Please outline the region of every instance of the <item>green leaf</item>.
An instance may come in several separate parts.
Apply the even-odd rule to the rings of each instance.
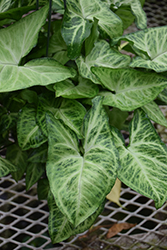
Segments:
[[[44,172],[45,170],[45,164],[37,163],[28,163],[26,171],[26,190],[29,190],[40,178]]]
[[[47,199],[49,190],[50,190],[49,183],[48,179],[44,178],[42,180],[41,178],[38,182],[37,188],[38,198],[40,200],[45,200]]]
[[[84,120],[83,131],[84,138],[83,145],[84,154],[82,156],[80,152],[78,139],[72,130],[67,127],[60,121],[54,119],[51,115],[47,114],[47,123],[49,144],[48,153],[48,159],[46,168],[51,190],[54,196],[57,205],[62,212],[74,226],[77,226],[95,212],[103,201],[105,197],[110,191],[116,180],[116,173],[118,165],[118,154],[113,142],[108,122],[108,118],[102,106],[102,97],[98,97],[93,99],[93,105],[90,111],[86,115]]]
[[[124,7],[125,6],[130,6],[132,13],[135,17],[136,24],[138,28],[139,29],[143,29],[147,28],[147,20],[146,15],[142,8],[141,2],[138,0],[111,0],[111,3],[115,5],[116,8],[119,8],[120,6]]]
[[[92,26],[92,22],[91,24],[88,20],[85,20],[81,15],[80,17],[80,13],[77,15],[71,11],[66,10],[63,21],[62,34],[64,40],[65,40],[67,47],[67,55],[70,59],[74,59],[80,55],[81,48],[84,41],[90,34],[90,30]]]
[[[114,69],[99,67],[92,67],[92,71],[99,79],[102,83],[109,91],[100,91],[100,95],[104,96],[103,104],[115,107],[125,111],[131,111],[139,107],[143,106],[156,98],[159,93],[164,89],[167,84],[167,78],[161,76],[155,73],[138,71],[133,69]]]
[[[55,53],[52,58],[54,59],[63,65],[65,65],[70,59],[67,55],[67,51],[59,51]]]
[[[18,167],[14,165],[8,160],[1,157],[0,158],[0,177],[6,176],[6,175],[10,173],[18,170]]]
[[[90,80],[79,77],[79,81],[78,85],[75,86],[70,80],[66,80],[62,82],[59,82],[54,85],[54,89],[56,90],[56,97],[63,96],[61,97],[72,99],[87,98],[91,98],[95,97],[98,93],[99,91],[98,86],[91,82]]]
[[[86,110],[82,104],[75,100],[73,100],[63,99],[60,108],[58,108],[54,116],[56,119],[60,119],[72,130],[76,133],[79,138],[80,138],[84,137],[82,135],[81,129]]]
[[[158,95],[158,99],[159,99],[166,103],[167,105],[167,87],[165,87],[163,91]]]
[[[149,29],[142,31],[140,31],[123,36],[115,40],[115,42],[119,40],[125,40],[129,41],[133,49],[136,53],[138,56],[134,58],[131,64],[129,65],[132,67],[139,67],[151,69],[157,72],[162,72],[167,71],[167,45],[166,41],[167,33],[167,26],[162,26],[164,27],[147,28]]]
[[[42,144],[47,141],[47,139],[43,134],[40,128],[37,124],[36,119],[36,110],[32,105],[28,104],[25,106],[24,106],[19,115],[19,118],[17,124],[17,133],[19,146],[23,149],[21,150],[26,150],[32,148],[36,148],[40,146]]]
[[[17,171],[12,173],[12,177],[18,182],[22,177],[26,169],[27,165],[27,152],[23,152],[17,144],[13,144],[15,145],[12,145],[7,148],[6,159],[10,161],[11,163],[17,167]]]
[[[98,25],[98,20],[94,18],[94,21],[92,26],[90,35],[85,41],[85,56],[88,56],[89,52],[90,53],[94,46],[94,44],[97,40],[99,36]]]
[[[49,192],[48,199],[48,204],[50,213],[49,216],[49,221],[48,225],[49,231],[50,236],[53,243],[57,243],[62,241],[68,238],[73,235],[81,233],[89,229],[94,222],[97,217],[102,211],[104,207],[104,203],[100,204],[99,208],[90,216],[84,221],[79,225],[76,227],[75,227],[69,222],[67,218],[61,211],[57,206],[55,202],[54,198],[51,192]]]
[[[110,125],[115,127],[119,129],[122,129],[123,125],[125,121],[129,115],[127,111],[123,111],[119,109],[114,107],[111,111],[109,110],[108,106],[106,107],[105,108],[109,118]]]
[[[23,66],[16,66],[12,65],[0,66],[1,73],[0,74],[0,92],[5,92],[12,91],[20,89],[24,89],[35,85],[40,85],[45,86],[49,84],[61,81],[66,79],[70,77],[74,77],[76,73],[74,69],[67,69],[69,68],[63,66],[59,63],[52,59],[36,59],[38,60],[33,60],[28,62],[28,63]]]
[[[128,6],[120,6],[120,8],[118,8],[115,12],[116,15],[120,17],[123,23],[123,27],[125,31],[132,23],[133,23],[135,18],[131,11],[131,8]]]
[[[94,75],[92,73],[90,69],[93,66],[100,66],[112,68],[117,68],[126,67],[129,65],[130,61],[131,60],[129,56],[125,55],[124,55],[113,49],[112,50],[110,46],[106,41],[102,40],[96,43],[95,42],[95,46],[90,53],[85,59],[81,56],[76,61],[79,71],[80,75],[85,78],[91,79],[94,83],[98,84],[102,84],[101,83],[98,78]]]
[[[27,13],[31,10],[35,10],[36,8],[36,6],[25,6],[23,7],[16,8],[12,9],[9,9],[9,10],[2,13],[0,13],[0,20],[6,19],[10,19],[19,20],[23,15]],[[2,1],[2,0],[0,2],[0,6]],[[6,3],[6,0],[5,1]]]
[[[132,120],[130,128],[130,140],[129,144],[127,148],[125,147],[124,142],[114,130],[113,133],[115,140],[115,144],[119,151],[121,163],[121,166],[118,170],[118,178],[124,183],[128,186],[141,194],[154,200],[157,208],[161,207],[167,199],[167,147],[161,140],[150,121],[142,110],[137,110]]]
[[[75,76],[75,71],[63,66],[59,63],[54,60],[45,59],[41,59],[33,60],[29,62],[23,66],[20,66],[21,59],[29,53],[32,48],[36,45],[38,37],[39,32],[46,19],[48,11],[48,5],[39,10],[23,18],[19,21],[12,25],[6,28],[0,30],[0,38],[1,36],[0,45],[0,92],[5,92],[12,91],[29,87],[36,85],[46,85],[60,81],[64,80],[67,78]]]
[[[37,104],[38,100],[38,96],[36,92],[32,90],[28,89],[25,89],[24,91],[23,89],[19,95],[21,98],[31,104],[32,103]]]
[[[123,31],[122,23],[121,19],[112,12],[106,4],[99,0],[88,1],[83,0],[79,1],[75,0],[68,0],[67,3],[67,7],[65,12],[62,30],[62,35],[67,45],[68,52],[68,56],[72,59],[74,59],[79,56],[83,41],[90,35],[90,30],[92,26],[92,22],[95,17],[98,21],[98,24],[102,30],[106,32],[111,38],[121,35]]]
[[[53,0],[52,8],[56,9],[57,12],[61,14],[64,14],[64,1],[62,0]]]
[[[163,126],[167,127],[167,123],[166,119],[163,114],[158,105],[153,101],[149,103],[147,103],[147,105],[141,107],[148,116],[150,119],[159,124]]]
[[[47,161],[47,157],[48,145],[45,143],[43,144],[39,147],[32,150],[29,155],[28,160],[28,162],[37,163],[45,163]]]
[[[6,67],[14,65],[19,65],[21,58],[22,58],[28,54],[32,48],[36,45],[39,31],[40,31],[41,27],[45,22],[47,16],[48,10],[48,5],[39,10],[23,18],[14,24],[6,28],[0,30],[0,38],[1,36],[0,45],[0,61],[1,69],[2,71],[2,67]]]
[[[57,51],[67,50],[67,48],[66,44],[63,39],[62,37],[61,30],[62,24],[62,20],[57,20],[53,22],[52,23],[53,35],[51,37],[49,43],[49,53],[54,53],[59,52]]]
[[[0,0],[0,13],[3,12],[7,11],[10,7],[12,4],[12,0]]]
[[[11,113],[13,112],[2,115],[0,122],[0,130],[2,134],[3,132],[12,128],[16,126],[17,118],[18,120],[18,114],[16,113]]]
[[[77,134],[79,138],[82,138],[83,137],[81,131],[82,124],[86,111],[83,105],[77,101],[76,100],[72,100],[64,99],[60,102],[59,103],[59,107],[56,102],[54,106],[48,105],[43,103],[39,104],[38,109],[38,116],[37,114],[38,123],[44,134],[47,135],[46,121],[45,118],[46,112],[50,111],[54,116],[56,119],[60,119]]]

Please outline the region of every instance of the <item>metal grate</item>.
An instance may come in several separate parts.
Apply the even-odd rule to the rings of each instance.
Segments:
[[[95,227],[99,225],[101,227],[86,237],[80,236],[71,237],[68,241],[59,244],[53,245],[50,240],[47,229],[48,209],[46,201],[38,201],[35,186],[28,192],[25,191],[25,183],[24,179],[17,183],[9,176],[0,179],[0,205],[1,209],[0,220],[0,249],[14,250],[41,249],[64,249],[68,250],[81,249],[88,246],[94,249],[148,249],[167,249],[167,203],[162,206],[159,210],[155,209],[153,201],[139,194],[124,185],[122,188],[120,201],[123,207],[119,207],[115,204],[108,201],[102,214],[98,218]],[[136,223],[136,226],[130,229],[117,234],[117,236],[107,240],[106,237],[107,230],[106,225],[109,225],[122,222]]]
[[[36,193],[36,185],[27,192],[25,190],[25,180],[23,179],[16,183],[11,176],[8,176],[0,179],[0,249],[5,250],[9,250],[48,249],[60,249],[73,250],[86,248],[85,250],[95,249],[124,250],[130,249],[135,250],[141,249],[160,250],[167,249],[167,202],[158,210],[156,210],[153,201],[139,194],[127,187],[123,185],[121,192],[121,196],[120,201],[123,207],[119,207],[115,204],[110,202],[106,203],[104,211],[98,218],[94,226],[99,226],[97,230],[84,236],[84,234],[75,236],[62,243],[53,245],[50,240],[48,233],[47,222],[48,224],[48,209],[46,201],[38,201]],[[148,26],[151,27],[167,25],[167,1],[156,1],[152,0],[146,2],[144,9],[146,11],[148,19]],[[137,225],[129,230],[125,230],[108,240],[106,238],[106,234],[109,229],[105,226],[121,222],[135,223]],[[133,32],[134,27],[133,26],[129,32]],[[166,138],[166,132],[164,129],[164,135]]]

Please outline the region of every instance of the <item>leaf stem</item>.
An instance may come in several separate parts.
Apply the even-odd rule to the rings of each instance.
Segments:
[[[49,44],[50,36],[51,22],[51,14],[52,4],[52,0],[49,0],[49,12],[48,23],[48,27],[47,42],[46,53],[46,57],[48,57]]]
[[[36,0],[36,10],[40,9],[39,8],[39,0]]]

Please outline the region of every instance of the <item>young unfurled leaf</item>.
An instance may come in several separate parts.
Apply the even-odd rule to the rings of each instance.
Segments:
[[[95,212],[111,189],[115,182],[116,178],[116,173],[119,162],[117,151],[113,143],[107,116],[102,106],[102,97],[98,97],[93,100],[93,106],[89,112],[86,115],[84,119],[83,134],[84,137],[83,142],[83,148],[84,152],[80,153],[80,147],[79,149],[78,139],[73,131],[63,124],[63,122],[55,119],[52,115],[47,114],[47,125],[49,142],[48,159],[46,168],[50,186],[58,207],[67,217],[70,222],[76,226],[78,225]]]
[[[127,148],[125,147],[124,142],[117,132],[113,130],[113,134],[115,139],[115,144],[119,151],[120,156],[121,166],[118,170],[118,178],[124,183],[141,194],[142,194],[154,200],[157,208],[161,207],[167,199],[167,164],[166,166],[167,158],[167,147],[161,140],[150,121],[142,110],[140,109],[136,111],[131,123],[130,130],[130,140],[129,144]]]
[[[117,178],[115,183],[109,194],[106,196],[107,199],[115,203],[119,206],[121,206],[121,205],[119,201],[121,189],[121,181]]]

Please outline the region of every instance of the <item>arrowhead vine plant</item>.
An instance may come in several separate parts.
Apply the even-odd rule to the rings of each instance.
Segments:
[[[0,177],[11,174],[16,181],[22,178],[25,172],[26,190],[37,182],[37,187],[39,199],[47,199],[50,212],[49,219],[49,232],[53,243],[62,241],[89,228],[103,209],[106,195],[110,192],[117,178],[131,188],[155,201],[156,208],[161,207],[167,198],[167,148],[154,128],[152,121],[167,127],[167,122],[159,107],[160,104],[167,105],[167,26],[148,28],[146,16],[142,8],[143,2],[138,0],[70,0],[36,1],[26,0],[20,1],[0,0],[0,127],[1,131],[0,138],[1,153],[0,164]],[[124,35],[123,31],[135,21],[138,31]],[[121,130],[129,130],[129,142],[126,146]],[[131,120],[127,119],[130,113],[134,115]]]

